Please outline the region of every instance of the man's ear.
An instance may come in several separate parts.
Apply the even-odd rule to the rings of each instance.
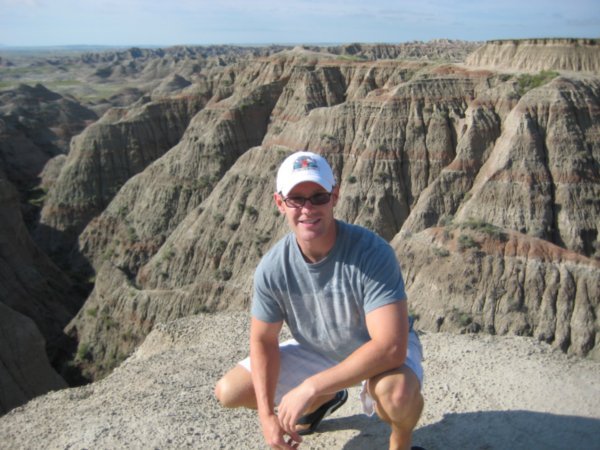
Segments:
[[[280,194],[276,192],[273,195],[274,200],[278,209],[281,212],[279,213],[285,214],[285,206],[282,198]]]

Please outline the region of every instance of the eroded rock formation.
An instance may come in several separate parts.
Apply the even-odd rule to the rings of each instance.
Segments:
[[[69,264],[79,264],[73,253],[84,257],[96,273],[94,290],[65,331],[80,344],[76,363],[92,377],[103,376],[135,349],[156,324],[203,311],[248,308],[253,271],[263,253],[287,230],[272,202],[275,169],[290,151],[309,148],[327,156],[342,187],[337,217],[371,228],[393,243],[405,271],[411,308],[419,317],[418,326],[426,329],[534,335],[572,354],[598,356],[598,306],[600,195],[600,82],[596,75],[584,72],[550,73],[534,84],[524,85],[519,75],[449,63],[430,63],[419,57],[408,60],[368,60],[395,49],[384,46],[350,47],[328,53],[305,47],[226,62],[206,70],[163,72],[172,60],[148,59],[144,64],[145,76],[155,70],[161,79],[135,106],[110,110],[72,142],[71,151],[52,187],[42,217],[46,245],[71,249]],[[141,61],[149,55],[134,53],[126,57]]]
[[[574,354],[587,354],[597,346],[593,319],[579,320],[582,310],[596,315],[598,307],[593,283],[599,273],[597,259],[598,187],[597,169],[598,85],[597,78],[561,77],[521,96],[517,81],[492,72],[416,62],[353,63],[329,57],[316,60],[314,52],[300,49],[263,61],[259,71],[251,64],[231,74],[230,91],[215,99],[193,119],[182,141],[137,177],[125,184],[108,208],[81,234],[80,245],[99,272],[94,292],[67,330],[92,350],[85,368],[98,375],[115,364],[141,340],[153,324],[200,311],[248,307],[253,269],[264,251],[287,230],[272,204],[273,172],[288,152],[305,147],[324,153],[332,164],[342,188],[337,217],[372,228],[389,240],[412,241],[407,237],[443,223],[480,223],[511,234],[516,243],[532,239],[580,256],[585,269],[572,270],[560,262],[544,261],[540,284],[511,277],[517,270],[509,269],[488,292],[483,284],[470,287],[502,313],[467,330],[536,335]],[[450,290],[448,279],[437,289],[442,297],[429,301],[412,274],[434,266],[433,259],[410,258],[410,248],[395,243],[400,260],[409,260],[408,289],[417,311],[426,310],[438,301],[446,307],[440,315],[467,307],[456,298],[469,302],[469,312],[477,309],[464,291]],[[553,294],[552,273],[558,271],[586,287]],[[477,255],[490,266],[513,267],[516,256],[487,254],[485,248]],[[521,305],[521,323],[513,323],[504,301]],[[543,327],[533,300],[544,295],[548,297]],[[484,280],[502,268],[477,269],[471,277]],[[530,283],[514,299],[508,285]],[[424,317],[419,326],[437,330],[441,325]],[[449,277],[462,275],[456,261],[448,266]],[[464,253],[450,246],[446,251],[460,260]],[[564,303],[572,294],[581,300],[567,307]],[[248,82],[257,74],[271,74],[259,82]],[[241,141],[230,137],[247,136],[251,128],[255,137]],[[103,310],[103,320],[90,317]],[[448,318],[445,327],[451,330],[453,322]]]
[[[64,254],[76,241],[77,237],[90,220],[101,213],[126,181],[144,169],[178,142],[186,129],[191,118],[203,107],[208,98],[202,95],[178,96],[157,101],[142,100],[138,106],[110,110],[98,121],[89,127],[72,141],[70,152],[42,210],[40,224],[37,234],[37,240],[50,254]]]
[[[600,40],[596,39],[534,39],[489,41],[466,58],[466,65],[481,66],[498,70],[521,71],[531,71],[536,72],[544,70],[553,70],[600,73]]]
[[[17,190],[0,170],[0,332],[2,336],[0,343],[0,414],[52,389],[58,389],[66,386],[65,381],[51,368],[49,358],[55,362],[66,359],[65,337],[62,330],[80,306],[83,299],[73,290],[69,280],[33,242],[26,228],[21,215]]]
[[[580,355],[592,354],[596,359],[600,356],[595,322],[600,306],[599,262],[537,238],[495,227],[487,223],[472,221],[428,230],[407,236],[400,234],[391,242],[402,259],[406,281],[409,286],[411,311],[419,318],[419,325],[425,329],[458,332],[487,332],[493,334],[511,334],[531,336],[550,343],[566,351]]]
[[[0,332],[2,336],[0,343],[0,415],[27,402],[28,400],[51,391],[68,387],[65,382],[50,365],[46,352],[44,339],[34,322],[26,316],[0,303]]]

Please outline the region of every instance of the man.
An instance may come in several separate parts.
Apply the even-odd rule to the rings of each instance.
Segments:
[[[232,369],[216,384],[215,395],[222,405],[228,407],[245,407],[257,409],[264,438],[271,448],[282,449],[296,448],[302,440],[301,434],[314,431],[321,420],[346,401],[348,387],[364,382],[361,398],[365,412],[371,415],[374,411],[391,426],[389,449],[410,449],[411,435],[423,409],[421,354],[420,343],[409,322],[403,279],[393,249],[380,237],[366,229],[334,219],[333,210],[339,198],[339,189],[329,165],[321,156],[308,152],[298,152],[287,157],[278,170],[274,199],[278,209],[286,218],[292,232],[277,243],[262,259],[255,273],[250,336],[250,357]],[[295,340],[279,344],[279,334],[285,320]]]

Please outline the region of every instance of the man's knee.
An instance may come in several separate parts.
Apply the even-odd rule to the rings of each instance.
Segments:
[[[418,378],[410,369],[404,368],[399,371],[385,374],[372,378],[369,382],[369,391],[376,401],[378,405],[384,408],[385,414],[389,416],[391,420],[407,415],[412,416],[419,415],[423,407],[423,399],[420,390],[420,384]]]
[[[230,397],[228,394],[229,388],[227,385],[227,381],[222,378],[216,384],[214,390],[214,394],[216,398],[223,407],[229,407],[229,401]]]
[[[215,386],[214,393],[215,397],[223,407],[231,408],[242,407],[255,407],[255,397],[250,374],[241,367],[236,367],[229,372],[218,381]]]

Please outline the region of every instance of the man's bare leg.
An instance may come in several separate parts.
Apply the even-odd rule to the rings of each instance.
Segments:
[[[412,432],[418,422],[424,405],[424,401],[420,391],[420,384],[415,374],[408,367],[404,366],[402,368],[373,377],[368,381],[368,388],[369,392],[376,402],[376,411],[380,418],[392,426],[389,445],[389,450],[403,450],[410,449]]]
[[[232,408],[243,407],[251,409],[257,409],[256,398],[250,372],[240,365],[236,365],[219,380],[215,387],[215,395],[217,399],[223,407]]]
[[[217,399],[223,407],[232,408],[243,407],[251,409],[257,409],[256,398],[250,372],[240,365],[236,365],[219,380],[215,387],[215,395]],[[319,407],[333,398],[336,394],[329,394],[329,395],[318,397],[313,401],[305,413],[308,414],[314,411]],[[310,425],[298,425],[299,430],[307,429]]]

